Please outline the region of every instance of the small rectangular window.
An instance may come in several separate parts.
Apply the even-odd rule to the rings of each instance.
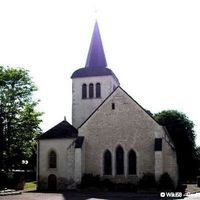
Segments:
[[[155,151],[162,151],[162,138],[155,138]]]
[[[115,103],[112,103],[112,110],[116,109],[115,108]]]

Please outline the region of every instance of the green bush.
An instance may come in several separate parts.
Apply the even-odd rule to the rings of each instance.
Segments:
[[[82,178],[82,179],[80,187],[83,188],[95,187],[99,187],[100,185],[100,176],[98,175],[95,176],[91,174],[84,174]]]
[[[14,188],[17,190],[23,190],[25,185],[25,177],[23,175],[15,174],[14,177],[14,181],[13,179],[14,183]]]
[[[9,172],[5,173],[7,172],[0,172],[0,189],[9,188],[13,189],[22,190],[24,186],[25,182],[24,176],[23,175],[19,173]]]
[[[6,188],[7,187],[8,177],[6,173],[7,172],[1,171],[0,172],[0,190]]]
[[[112,191],[114,190],[114,186],[115,184],[111,181],[108,179],[104,179],[100,181],[100,187],[105,190]]]
[[[117,191],[124,192],[137,192],[137,186],[135,184],[131,183],[115,183],[114,186],[114,191],[119,192]]]
[[[137,190],[137,186],[135,184],[129,183],[114,183],[108,179],[103,179],[102,181],[98,175],[95,176],[91,174],[84,174],[82,178],[81,184],[77,187],[80,189],[88,189],[108,191],[113,191],[130,192],[136,192]]]
[[[168,173],[163,173],[165,174],[162,174],[159,180],[159,181],[158,185],[159,189],[164,190],[173,190],[175,189],[173,181]]]
[[[155,175],[152,173],[145,173],[141,179],[139,181],[138,185],[141,189],[145,189],[156,188],[157,184],[156,185]]]

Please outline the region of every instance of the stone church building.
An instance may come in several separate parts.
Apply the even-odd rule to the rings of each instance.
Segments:
[[[147,113],[143,107],[139,104],[121,87],[118,79],[111,69],[107,68],[107,64],[97,22],[96,21],[94,28],[90,46],[85,67],[77,70],[71,75],[72,83],[72,125],[65,120],[56,125],[52,128],[38,137],[38,152],[37,167],[38,189],[55,189],[62,190],[76,186],[81,180],[83,174],[88,174],[99,175],[103,179],[105,178],[118,183],[124,183],[129,182],[136,183],[145,173],[154,173],[157,181],[164,172],[169,173],[176,186],[178,178],[178,171],[176,153],[174,145],[165,128],[157,123],[152,116]]]

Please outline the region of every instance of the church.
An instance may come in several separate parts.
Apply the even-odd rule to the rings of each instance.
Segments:
[[[153,117],[122,88],[117,77],[112,70],[108,68],[98,25],[96,21],[94,28],[85,67],[79,69],[74,72],[71,77],[72,81],[72,125],[64,120],[39,136],[37,139],[37,173],[38,189],[44,190],[51,189],[63,190],[72,188],[79,184],[83,175],[88,174],[98,175],[103,179],[108,179],[116,183],[137,183],[145,173],[150,173],[154,174],[157,181],[163,173],[167,172],[177,186],[178,178],[178,170],[176,152],[174,145],[165,127],[158,124]]]

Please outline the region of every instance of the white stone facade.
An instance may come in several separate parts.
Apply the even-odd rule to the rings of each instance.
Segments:
[[[62,138],[60,139],[49,139],[41,140],[38,142],[39,158],[38,162],[39,172],[39,189],[44,190],[48,189],[48,179],[49,175],[53,174],[56,176],[57,180],[57,188],[58,190],[62,190],[67,189],[68,185],[70,185],[74,183],[74,179],[75,159],[75,149],[73,144],[74,140],[72,139],[68,139]],[[57,167],[55,168],[50,168],[49,165],[49,154],[52,150],[56,153],[57,157]]]
[[[72,79],[72,125],[77,128],[87,119],[90,115],[102,102],[119,84],[118,82],[113,76],[109,75],[110,76],[98,76],[92,77],[76,78]],[[101,87],[101,97],[99,98],[95,98],[96,96],[96,92],[95,87],[96,83],[100,83]],[[89,91],[89,86],[90,82],[94,84],[94,98],[90,98],[88,97]],[[87,85],[87,97],[86,99],[82,99],[82,87],[83,83]]]
[[[177,184],[177,167],[176,154],[172,144],[162,126],[161,126],[152,118],[134,101],[119,87],[100,107],[90,118],[90,119],[79,128],[79,135],[85,136],[85,173],[91,173],[95,175],[101,175],[103,178],[103,155],[106,149],[110,150],[112,155],[112,174],[109,178],[117,182],[125,182],[130,181],[135,182],[146,173],[152,173],[156,175],[157,181],[163,172],[168,172],[171,176],[175,184]],[[124,175],[116,175],[116,159],[115,157],[117,145],[123,146],[124,154],[124,168],[125,170]],[[137,170],[136,175],[128,175],[127,157],[128,153],[132,149],[136,152],[137,162]],[[155,135],[159,135],[163,142],[163,150],[159,152],[154,152]],[[115,109],[112,111],[112,103],[115,103]]]

